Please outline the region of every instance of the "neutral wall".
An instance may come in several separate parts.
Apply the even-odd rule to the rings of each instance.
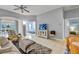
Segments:
[[[64,33],[64,24],[63,13],[63,9],[60,8],[60,9],[53,10],[45,13],[43,14],[38,15],[37,18],[37,31],[39,28],[39,24],[46,23],[47,23],[49,27],[49,31],[54,30],[56,31],[56,38],[59,39],[63,39]]]
[[[64,12],[64,17],[65,19],[72,18],[77,18],[78,17],[79,19],[79,8],[75,8],[77,9],[74,9],[67,11]]]
[[[23,21],[22,20],[18,20],[18,33],[20,33],[23,37]]]

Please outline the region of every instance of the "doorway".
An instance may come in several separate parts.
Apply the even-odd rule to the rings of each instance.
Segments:
[[[23,21],[23,26],[24,36],[31,34],[31,35],[35,35],[36,33],[36,22],[34,21]]]
[[[65,37],[67,37],[71,34],[73,34],[78,35],[79,33],[79,19],[77,18],[73,18],[75,19],[65,19],[65,30],[64,34],[65,32]]]

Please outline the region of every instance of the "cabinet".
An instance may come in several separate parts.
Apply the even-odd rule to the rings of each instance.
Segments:
[[[38,36],[44,38],[48,38],[48,30],[39,30],[38,32]]]

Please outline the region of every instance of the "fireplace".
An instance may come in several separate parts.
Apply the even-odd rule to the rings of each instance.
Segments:
[[[54,31],[50,31],[51,36],[52,35],[56,35],[56,32]]]

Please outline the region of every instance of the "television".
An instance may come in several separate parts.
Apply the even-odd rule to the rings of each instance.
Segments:
[[[47,24],[40,24],[39,26],[39,30],[47,30],[47,26],[48,28]]]

